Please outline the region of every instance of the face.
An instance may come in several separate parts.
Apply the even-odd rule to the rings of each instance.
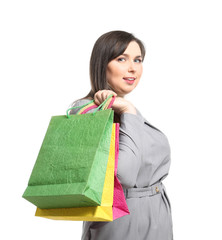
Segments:
[[[141,51],[139,46],[135,41],[131,41],[133,42],[130,42],[124,53],[111,61],[108,63],[107,68],[106,74],[107,80],[109,84],[117,94],[119,97],[123,97],[127,94],[129,93],[136,87],[140,80],[142,73],[143,69],[142,64],[142,60]]]

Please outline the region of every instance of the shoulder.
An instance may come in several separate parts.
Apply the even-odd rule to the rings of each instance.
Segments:
[[[78,112],[81,106],[86,104],[92,100],[93,99],[86,98],[82,98],[84,99],[79,99],[75,101],[71,104],[70,108],[75,107],[79,107],[79,108],[75,108],[71,110],[70,109],[70,114],[76,114]]]
[[[144,118],[140,111],[136,108],[137,112],[137,115],[143,120],[144,124],[145,124],[154,129],[162,133],[163,133],[160,129],[156,127],[148,121],[146,120],[148,119]]]
[[[75,101],[74,101],[71,107],[78,106],[85,104],[91,101],[92,100],[94,99],[85,98],[81,98],[83,99],[79,99]]]

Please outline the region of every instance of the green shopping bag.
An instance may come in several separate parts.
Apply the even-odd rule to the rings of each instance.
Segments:
[[[73,115],[61,116],[53,116],[50,122],[35,164],[33,169],[26,189],[23,195],[23,197],[38,207],[43,209],[48,208],[52,208],[98,206],[101,202],[104,182],[109,154],[114,114],[114,110],[110,109],[100,111],[96,111],[110,98],[107,98],[94,112],[81,115]]]

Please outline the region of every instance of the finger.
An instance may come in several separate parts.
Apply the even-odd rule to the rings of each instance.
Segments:
[[[110,95],[117,96],[117,95],[114,91],[110,90],[106,90],[106,95],[104,100],[110,96]]]
[[[101,98],[103,102],[104,101],[106,100],[108,96],[108,92],[107,91],[103,91],[101,94]]]
[[[101,90],[98,94],[98,98],[101,102],[105,101],[108,96],[108,90]]]
[[[117,95],[114,91],[110,90],[110,94],[109,95],[113,94],[114,96],[118,96]]]
[[[94,101],[96,105],[100,105],[102,101],[101,95],[101,91],[99,91],[95,93],[94,97]]]
[[[99,91],[95,93],[94,98],[94,102],[98,105],[99,105],[103,102],[109,97],[107,96],[114,95],[112,96],[117,96],[117,95],[114,91],[110,90],[109,90],[103,89],[105,90],[99,90]]]

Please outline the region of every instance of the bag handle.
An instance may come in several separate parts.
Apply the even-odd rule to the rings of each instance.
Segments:
[[[87,113],[90,110],[98,107],[99,106],[94,103],[95,102],[90,102],[89,104],[84,107],[81,108],[76,114],[78,115]],[[105,104],[101,107],[101,110],[105,110],[109,108],[111,108],[112,105],[115,100],[115,99],[114,95],[112,98],[108,98],[108,99]]]
[[[80,108],[82,108],[76,113],[78,114],[82,114],[93,108],[96,108],[94,112],[93,113],[94,116],[96,112],[101,108],[103,110],[110,108],[115,100],[115,96],[112,94],[108,96],[104,102],[99,105],[99,106],[94,103],[93,105],[94,100],[92,100],[89,102],[83,105],[69,108],[66,112],[67,118],[70,118],[69,111],[73,109]],[[112,96],[112,100],[111,98]]]

